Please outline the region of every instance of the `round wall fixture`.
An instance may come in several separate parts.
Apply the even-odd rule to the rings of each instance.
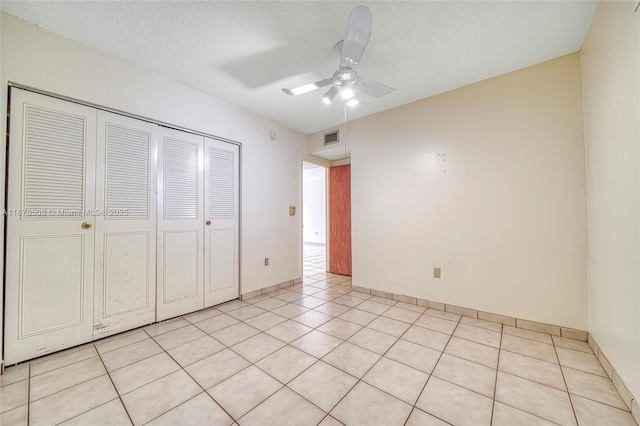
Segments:
[[[271,139],[274,140],[276,139],[277,135],[275,131],[270,131],[270,135],[269,133]]]

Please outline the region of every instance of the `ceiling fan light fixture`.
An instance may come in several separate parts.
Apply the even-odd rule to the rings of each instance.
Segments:
[[[359,104],[359,100],[355,98],[351,98],[347,103],[348,106],[350,107],[354,107],[358,105]]]
[[[355,95],[355,93],[353,89],[349,88],[344,88],[340,91],[340,95],[342,99],[347,101],[352,99]]]
[[[333,85],[323,96],[323,102],[327,105],[331,104],[333,101],[338,92],[337,88]]]

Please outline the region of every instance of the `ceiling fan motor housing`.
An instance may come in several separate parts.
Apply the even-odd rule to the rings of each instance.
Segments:
[[[332,80],[335,86],[340,87],[351,85],[355,82],[358,76],[358,75],[354,69],[347,67],[342,67],[333,74]]]

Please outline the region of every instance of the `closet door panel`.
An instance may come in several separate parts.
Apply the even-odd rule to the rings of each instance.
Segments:
[[[158,126],[153,124],[103,111],[98,111],[96,210],[96,259],[95,290],[95,338],[101,337],[155,322],[156,290],[155,286],[156,230],[156,165]]]
[[[82,324],[84,320],[84,269],[85,239],[83,235],[43,235],[21,237],[21,258],[25,261],[21,266],[21,302],[20,306],[21,334],[22,338],[74,327]],[[42,315],[46,312],[51,312],[53,307],[56,316]],[[53,300],[54,306],[49,306]]]
[[[104,234],[104,249],[102,262],[103,268],[103,304],[96,307],[103,308],[102,320],[124,314],[142,310],[150,314],[144,323],[152,323],[155,318],[155,284],[150,280],[151,240],[151,232],[131,232],[115,233]]]
[[[205,160],[205,210],[206,214],[205,229],[206,234],[205,241],[205,281],[206,285],[205,304],[208,307],[239,297],[239,265],[238,261],[239,243],[238,235],[239,227],[239,147],[233,144],[212,139],[206,137]]]
[[[209,291],[213,292],[236,286],[237,272],[234,267],[235,263],[235,253],[237,250],[235,238],[235,229],[231,228],[229,229],[211,229],[209,232],[209,258],[210,274]]]
[[[22,90],[13,88],[11,92],[11,108],[8,171],[6,265],[5,362],[11,364],[92,340],[93,331],[94,218],[90,209],[94,207],[96,111],[91,108]]]
[[[204,138],[188,133],[170,129],[162,129],[162,141],[159,148],[158,178],[159,183],[158,242],[158,283],[157,320],[163,320],[204,308],[203,253],[203,152]]]
[[[201,293],[199,281],[200,276],[199,269],[201,264],[200,257],[201,252],[200,247],[201,243],[198,231],[165,231],[164,233],[164,291],[163,304],[169,304],[183,300],[197,298]]]

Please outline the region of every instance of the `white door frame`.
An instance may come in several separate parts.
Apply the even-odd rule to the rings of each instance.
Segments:
[[[300,231],[299,252],[301,269],[300,272],[300,277],[303,278],[304,266],[304,232],[303,228],[304,220],[303,216],[304,214],[304,163],[314,164],[314,165],[325,168],[325,238],[326,262],[325,271],[328,271],[329,259],[329,234],[328,236],[330,222],[329,213],[329,199],[330,195],[329,188],[329,169],[332,165],[331,161],[310,155],[301,155],[300,168],[300,202],[301,206],[300,211]]]

